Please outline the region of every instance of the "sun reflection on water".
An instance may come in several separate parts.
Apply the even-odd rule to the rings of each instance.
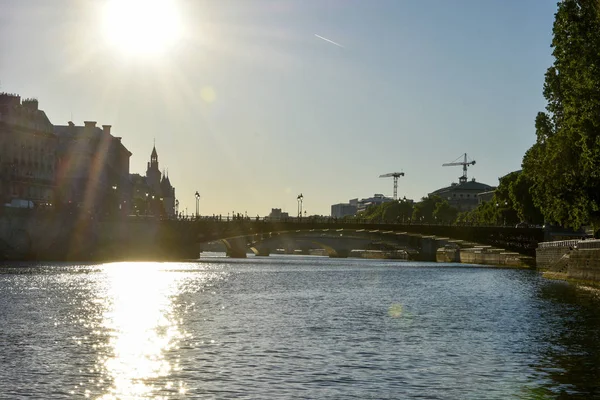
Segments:
[[[159,390],[164,393],[183,393],[186,389],[182,382],[157,383],[168,377],[173,370],[177,370],[178,366],[170,364],[164,354],[174,347],[182,336],[172,305],[172,297],[178,293],[177,285],[180,274],[163,269],[165,264],[153,263],[114,263],[105,266],[107,286],[103,319],[103,328],[109,332],[108,352],[98,360],[101,367],[113,381],[113,385],[100,400],[123,398],[131,399],[140,398],[149,398]]]

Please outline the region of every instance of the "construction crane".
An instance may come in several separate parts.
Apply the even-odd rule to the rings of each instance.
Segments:
[[[405,175],[404,172],[395,172],[391,173],[385,174],[378,176],[381,178],[393,177],[393,185],[394,183],[393,190],[393,199],[397,201],[397,196],[398,178]]]
[[[464,160],[461,162],[456,161],[449,163],[445,163],[441,165],[444,166],[462,166],[463,168],[463,174],[459,179],[459,183],[466,183],[467,181],[467,170],[468,166],[475,165],[476,161],[475,160],[469,161],[467,161],[467,153],[464,153],[463,158],[464,156]]]

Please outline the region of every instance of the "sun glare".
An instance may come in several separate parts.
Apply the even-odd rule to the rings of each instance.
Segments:
[[[150,54],[164,51],[175,44],[181,38],[181,20],[175,0],[108,0],[105,6],[103,18],[103,25],[104,33],[109,43],[127,54]]]

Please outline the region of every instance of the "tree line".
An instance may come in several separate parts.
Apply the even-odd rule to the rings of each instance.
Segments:
[[[415,204],[403,200],[370,208],[361,214],[361,218],[384,221],[405,221],[433,223],[513,224],[523,222],[534,224],[548,223],[577,229],[584,225],[591,225],[596,233],[600,228],[600,0],[561,0],[558,5],[553,28],[552,46],[554,61],[545,74],[543,94],[547,102],[546,110],[537,114],[534,125],[536,141],[525,154],[522,163],[522,170],[511,173],[500,179],[499,185],[492,199],[479,205],[475,210],[460,213],[445,200],[436,196],[425,197]]]
[[[509,226],[524,222],[530,225],[544,224],[544,218],[539,208],[535,205],[530,190],[531,182],[521,171],[517,171],[500,178],[499,184],[491,200],[480,203],[474,210],[461,212],[440,196],[434,195],[423,197],[419,203],[404,199],[371,206],[353,218],[357,218],[373,222],[400,223],[424,223],[441,224],[504,225]]]

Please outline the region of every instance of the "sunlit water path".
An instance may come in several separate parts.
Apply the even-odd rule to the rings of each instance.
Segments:
[[[600,398],[600,301],[596,291],[578,289],[566,283],[542,279],[536,272],[443,264],[288,256],[234,260],[215,257],[187,263],[146,263],[11,265],[0,267],[0,399],[47,398],[148,399],[219,398],[277,399],[288,398],[317,399],[352,398],[501,399]]]

